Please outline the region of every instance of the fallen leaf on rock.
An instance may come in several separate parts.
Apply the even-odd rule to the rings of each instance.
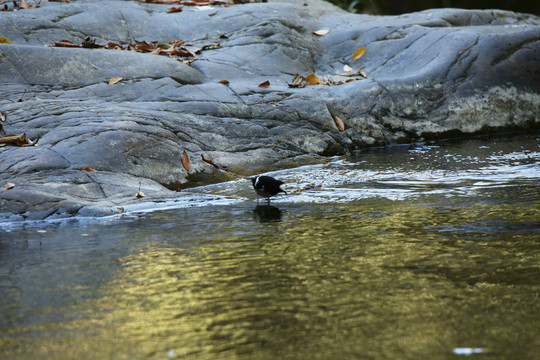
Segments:
[[[366,49],[367,48],[363,47],[358,49],[353,53],[352,60],[356,60],[360,58],[365,55]]]
[[[113,85],[117,83],[123,79],[123,78],[119,76],[114,76],[116,77],[111,78],[108,83],[109,85]]]
[[[181,12],[183,9],[183,7],[181,6],[177,7],[172,7],[168,9],[168,13],[172,13]]]
[[[9,134],[3,137],[0,137],[0,144],[12,145],[19,146],[24,146],[33,145],[33,142],[29,141],[26,137],[25,133],[24,133],[20,135]]]
[[[86,171],[90,172],[97,171],[97,170],[91,167],[84,167],[80,169]]]
[[[213,43],[205,45],[199,50],[195,52],[198,53],[201,51],[208,50],[213,50],[222,48],[220,44],[221,43]]]
[[[139,182],[139,187],[137,192],[136,195],[137,198],[141,198],[144,197],[144,193],[141,190],[141,182]]]
[[[69,40],[61,40],[59,41],[53,41],[54,43],[55,44],[51,46],[65,47],[72,47],[79,48],[83,46],[74,43],[73,41]],[[48,45],[50,46],[52,45]]]
[[[310,84],[319,84],[320,82],[318,77],[313,73],[310,73],[305,79],[306,82]]]
[[[103,47],[103,48],[108,49],[121,50],[125,50],[125,47],[124,47],[117,43],[111,42],[108,43],[108,44]]]
[[[139,2],[146,3],[163,4],[178,4],[182,1],[178,0],[139,0]]]
[[[30,7],[27,1],[25,0],[20,0],[20,2],[19,7],[23,9],[29,9]]]
[[[1,137],[0,138],[0,144],[2,144],[20,146],[27,144],[26,139],[26,134],[16,135],[12,134],[8,134],[8,135]]]
[[[9,182],[7,182],[5,186],[5,189],[8,190],[16,186],[14,185],[16,184]]]
[[[366,80],[367,78],[367,76],[365,72],[359,69],[358,74],[365,78]]]
[[[314,34],[319,36],[323,36],[329,33],[330,29],[319,29],[321,30],[313,31]]]
[[[366,74],[362,71],[365,67],[366,66],[353,70],[352,68],[344,73],[340,74],[342,76],[353,76],[360,75],[366,78],[367,78]],[[345,71],[345,68],[344,69]]]
[[[181,156],[181,159],[183,167],[188,171],[191,169],[191,165],[189,157],[185,149]]]
[[[104,46],[98,43],[97,44],[95,39],[91,39],[88,35],[82,42],[81,46],[84,48],[103,48]]]
[[[270,86],[270,82],[268,80],[266,81],[265,81],[262,83],[257,86],[263,88],[268,88]]]
[[[0,37],[0,44],[12,44],[12,42],[8,39],[4,37]]]
[[[231,83],[227,80],[220,80],[217,82],[225,85],[227,85]]]
[[[332,115],[332,116],[337,127],[340,132],[343,131],[344,131],[345,127],[343,121],[338,116],[334,115]]]
[[[298,74],[296,74],[293,78],[293,80],[291,84],[288,84],[289,87],[297,88],[301,88],[305,87],[304,81],[305,81],[304,77]]]
[[[207,163],[215,167],[215,168],[219,168],[219,166],[214,163],[211,159],[207,158],[204,157],[204,154],[201,154],[202,160]]]

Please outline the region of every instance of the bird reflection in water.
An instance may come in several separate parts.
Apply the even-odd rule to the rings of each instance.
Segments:
[[[270,205],[257,205],[253,211],[255,219],[259,222],[274,222],[281,221],[282,216],[283,212],[278,208],[274,206]]]

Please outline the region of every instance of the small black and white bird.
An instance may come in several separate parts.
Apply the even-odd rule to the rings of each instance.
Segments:
[[[282,192],[288,195],[286,191],[282,188],[283,182],[272,177],[263,175],[259,175],[254,177],[249,178],[252,182],[254,188],[257,194],[257,200],[258,202],[259,196],[267,199],[268,203],[270,202],[270,197],[274,196],[281,192]]]

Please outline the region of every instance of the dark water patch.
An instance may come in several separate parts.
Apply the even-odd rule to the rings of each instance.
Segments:
[[[197,189],[206,197],[229,195],[226,202],[213,202],[207,206],[165,207],[160,211],[147,212],[137,208],[126,216],[5,229],[0,234],[0,354],[1,359],[169,359],[332,359],[446,359],[466,354],[493,359],[535,359],[540,350],[539,336],[540,310],[540,243],[538,239],[540,181],[536,138],[507,140],[508,148],[483,141],[412,148],[406,151],[380,150],[360,154],[354,159],[337,159],[330,164],[304,167],[272,174],[287,181],[291,194],[257,205],[253,191],[243,180]],[[422,153],[427,161],[408,162]],[[486,150],[481,157],[470,149]],[[517,152],[518,143],[529,145]]]

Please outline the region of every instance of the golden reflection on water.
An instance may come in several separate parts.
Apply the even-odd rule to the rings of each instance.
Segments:
[[[120,270],[107,277],[93,296],[60,309],[63,318],[40,325],[21,326],[2,338],[0,353],[12,358],[103,359],[435,359],[450,358],[454,347],[482,348],[489,359],[533,359],[540,351],[540,281],[538,232],[518,224],[537,224],[540,214],[539,208],[492,204],[473,206],[454,201],[445,206],[430,204],[428,200],[400,201],[373,199],[359,202],[287,211],[281,221],[257,224],[250,215],[228,223],[211,218],[200,228],[200,237],[182,240],[188,224],[171,213],[160,214],[169,227],[131,234],[132,254],[118,259]],[[152,241],[145,241],[155,231]]]

